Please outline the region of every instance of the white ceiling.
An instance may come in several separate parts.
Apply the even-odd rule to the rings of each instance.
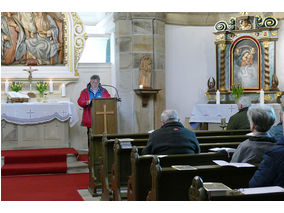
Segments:
[[[85,25],[89,25],[93,26],[97,25],[100,21],[102,21],[108,13],[106,12],[78,12],[78,14],[80,18]]]

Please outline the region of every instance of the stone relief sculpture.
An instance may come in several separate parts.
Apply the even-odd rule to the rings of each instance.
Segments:
[[[44,65],[63,64],[63,27],[63,15],[59,13],[43,12],[18,12],[12,13],[8,12],[1,13],[2,20],[1,25],[1,48],[1,64],[7,65],[26,64],[27,60],[32,59],[36,59],[39,65]]]
[[[141,84],[142,86],[143,84],[143,88],[151,88],[151,84],[152,68],[152,62],[150,56],[145,55],[145,56],[142,57],[139,68],[139,88]]]

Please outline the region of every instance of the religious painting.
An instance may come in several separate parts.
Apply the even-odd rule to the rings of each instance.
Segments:
[[[59,12],[1,12],[1,65],[28,65],[32,63],[32,65],[64,65],[64,14]]]
[[[239,84],[243,87],[245,91],[256,90],[260,90],[261,71],[260,58],[261,54],[260,53],[261,49],[258,41],[252,37],[248,36],[242,36],[234,41],[231,47],[230,52],[230,91],[233,85]]]

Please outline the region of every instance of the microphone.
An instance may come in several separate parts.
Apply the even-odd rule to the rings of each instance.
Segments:
[[[105,87],[110,87],[114,88],[116,92],[117,100],[119,102],[121,102],[121,97],[120,99],[119,94],[117,88],[111,85],[105,85],[107,84],[101,85],[100,83],[101,88],[102,86]]]

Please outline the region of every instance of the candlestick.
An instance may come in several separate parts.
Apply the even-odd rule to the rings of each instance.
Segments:
[[[264,104],[264,93],[263,89],[261,89],[260,94],[260,104]]]
[[[143,85],[139,85],[139,89],[143,89]]]
[[[62,97],[65,97],[66,95],[66,89],[65,84],[63,84],[61,89],[62,95]]]
[[[9,88],[9,84],[8,80],[6,80],[5,85],[5,92],[7,95]]]
[[[216,95],[216,104],[220,104],[220,94],[219,90],[217,90]]]
[[[50,80],[49,85],[50,94],[51,93],[53,93],[53,84],[52,80]]]

